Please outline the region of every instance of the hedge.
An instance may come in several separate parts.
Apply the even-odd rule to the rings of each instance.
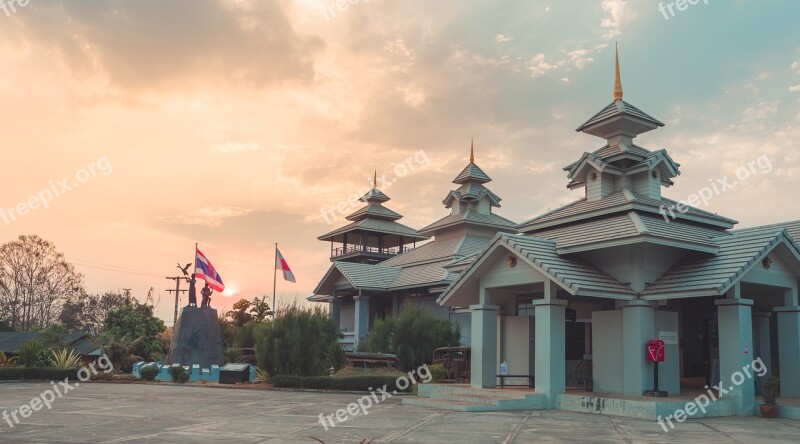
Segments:
[[[79,369],[66,369],[48,368],[26,367],[0,367],[0,380],[33,380],[54,381],[63,380],[66,378],[73,379],[77,379],[77,373]]]
[[[413,389],[413,385],[409,381],[409,386],[404,389],[400,389],[396,385],[398,378],[389,376],[364,376],[337,378],[331,377],[310,377],[282,375],[278,375],[271,378],[273,386],[279,388],[316,389],[321,390],[362,391],[366,392],[371,390],[375,391],[385,385],[388,392],[409,392]]]

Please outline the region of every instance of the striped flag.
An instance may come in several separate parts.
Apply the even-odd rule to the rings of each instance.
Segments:
[[[209,286],[209,287],[218,292],[224,291],[225,287],[220,276],[209,260],[205,256],[201,251],[196,250],[195,275],[196,277],[205,281]]]
[[[287,262],[279,250],[278,251],[276,247],[276,263],[275,265],[277,269],[282,271],[284,280],[296,283],[296,279]]]

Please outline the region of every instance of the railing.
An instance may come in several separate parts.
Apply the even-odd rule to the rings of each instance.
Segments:
[[[387,255],[394,256],[411,250],[414,248],[406,247],[382,248],[368,246],[354,245],[347,245],[340,248],[333,249],[332,253],[332,257],[338,257],[353,253],[357,253],[361,252]]]

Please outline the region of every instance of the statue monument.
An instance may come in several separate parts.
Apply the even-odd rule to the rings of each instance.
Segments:
[[[188,270],[190,263],[185,267],[179,267],[183,272],[184,278],[189,284],[189,304],[182,309],[180,316],[174,326],[169,352],[165,360],[165,364],[198,365],[202,368],[209,368],[213,365],[222,365],[224,361],[223,351],[224,347],[219,319],[217,311],[209,306],[213,291],[207,281],[201,291],[202,299],[201,307],[197,307],[196,282],[197,278],[206,279],[205,275],[200,272],[189,274]],[[200,254],[198,251],[196,262],[198,269],[202,269],[199,263]]]

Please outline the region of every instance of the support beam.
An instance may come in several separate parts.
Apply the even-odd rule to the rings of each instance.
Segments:
[[[471,374],[471,387],[476,388],[496,388],[497,356],[497,318],[498,306],[485,304],[477,304],[469,306],[472,313],[471,332],[472,337]]]
[[[726,390],[728,394],[721,394],[721,397],[730,398],[734,400],[735,411],[737,416],[755,416],[755,387],[752,380],[748,379],[737,385],[734,379],[734,374],[742,374],[745,366],[750,366],[755,358],[752,351],[752,321],[751,308],[754,302],[750,299],[729,298],[714,301],[718,312],[720,368],[720,387]]]
[[[555,408],[556,395],[565,393],[566,374],[565,363],[565,309],[567,301],[554,299],[548,300],[536,300],[532,302],[535,308],[535,392],[545,394],[549,408]],[[548,288],[547,281],[544,288]]]
[[[654,307],[652,302],[641,300],[634,300],[622,304],[623,318],[623,342],[622,347],[623,369],[623,394],[630,396],[642,396],[643,391],[653,389],[653,375],[652,364],[647,361],[645,350],[648,341],[654,339],[655,321]]]
[[[781,396],[785,397],[800,398],[800,378],[796,375],[800,375],[800,306],[796,306],[779,307],[774,309],[777,313],[778,333],[778,356],[780,368],[781,382]]]
[[[355,319],[354,326],[354,340],[356,349],[363,338],[367,336],[368,332],[369,310],[369,296],[363,295],[359,290],[359,295],[354,297],[355,305],[355,310],[354,315]]]
[[[756,393],[760,395],[764,395],[764,383],[772,374],[771,361],[770,321],[772,313],[766,312],[754,312],[752,317],[753,327],[753,357],[761,359],[767,369],[767,373],[762,377],[756,377]]]

